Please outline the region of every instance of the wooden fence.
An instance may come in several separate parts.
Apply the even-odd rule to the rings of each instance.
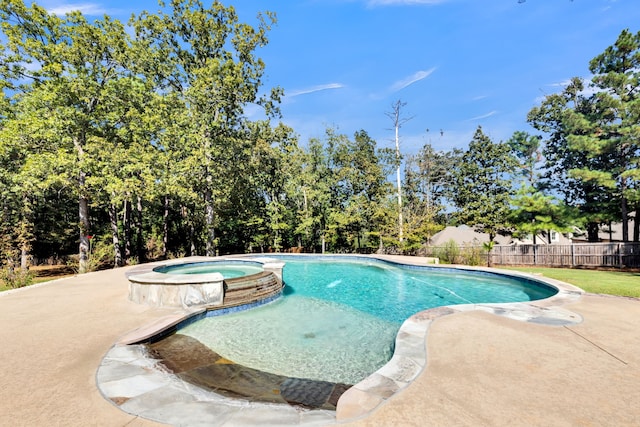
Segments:
[[[491,253],[491,260],[493,265],[529,265],[575,267],[595,267],[640,268],[640,243],[633,243],[581,243],[565,245],[519,245],[515,246],[495,245]]]
[[[640,268],[640,242],[631,243],[579,243],[563,245],[559,244],[546,245],[496,245],[491,252],[491,263],[496,266],[505,265],[503,266],[531,265],[555,267],[581,267],[592,268],[603,267],[626,268]],[[454,259],[450,259],[446,262],[469,264],[487,264],[487,253],[482,246],[470,246],[464,245],[456,249],[446,246],[427,246],[422,248],[419,255],[438,257],[446,260],[447,256],[451,257],[452,252],[456,253]]]

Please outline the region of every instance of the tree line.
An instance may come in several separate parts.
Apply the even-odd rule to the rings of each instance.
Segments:
[[[0,234],[2,265],[27,268],[28,258],[77,253],[80,273],[93,268],[92,261],[108,259],[114,266],[172,256],[296,250],[309,252],[376,251],[414,254],[447,224],[466,224],[488,233],[536,234],[542,230],[567,231],[576,226],[585,227],[592,242],[597,239],[598,225],[622,220],[625,240],[629,240],[628,219],[638,218],[640,199],[638,189],[638,143],[640,135],[640,35],[623,30],[616,43],[590,61],[591,83],[575,77],[562,93],[549,95],[529,112],[528,121],[540,135],[517,132],[507,141],[493,142],[479,126],[465,150],[436,151],[427,143],[418,153],[403,158],[398,151],[379,147],[364,129],[348,136],[328,127],[324,136],[301,143],[294,130],[281,122],[279,103],[284,93],[281,87],[263,88],[264,62],[258,55],[276,18],[275,12],[260,12],[252,25],[240,22],[234,8],[215,1],[208,7],[198,0],[160,1],[158,13],[143,12],[124,24],[107,16],[90,21],[78,11],[57,17],[36,4],[27,7],[21,0],[1,0],[0,5],[1,28],[0,73]],[[250,121],[245,111],[259,106],[264,119]],[[402,184],[396,188],[391,177],[402,166]],[[632,238],[637,241],[640,228],[636,221]]]

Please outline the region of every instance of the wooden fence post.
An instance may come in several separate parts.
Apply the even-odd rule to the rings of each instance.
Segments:
[[[618,243],[618,252],[619,264],[619,268],[623,268],[623,256],[622,252],[621,243]]]

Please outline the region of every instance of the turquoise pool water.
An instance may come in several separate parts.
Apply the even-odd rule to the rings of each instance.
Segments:
[[[241,261],[226,261],[213,261],[199,262],[171,265],[155,268],[154,271],[167,274],[198,274],[219,272],[226,279],[236,278],[259,273],[263,270],[261,264],[253,262]]]
[[[330,259],[278,257],[285,261],[284,278],[286,285],[284,297],[270,304],[243,312],[202,319],[178,331],[198,340],[226,358],[253,368],[286,376],[355,384],[383,366],[392,356],[396,334],[403,321],[418,311],[445,305],[528,301],[545,298],[555,294],[556,290],[545,285],[494,274],[447,269],[405,267],[384,262],[363,260],[348,261],[335,258]]]

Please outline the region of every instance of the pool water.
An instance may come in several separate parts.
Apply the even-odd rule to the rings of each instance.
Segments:
[[[395,337],[399,328],[398,324],[386,321],[341,304],[320,299],[291,295],[270,304],[248,311],[201,319],[178,332],[197,339],[223,357],[236,363],[262,371],[285,376],[349,384],[355,384],[385,364],[392,356]]]
[[[262,267],[259,263],[241,262],[219,261],[210,261],[208,262],[199,262],[164,266],[154,269],[156,272],[168,274],[194,274],[213,273],[217,272],[221,274],[225,280],[259,273],[263,271]]]
[[[443,305],[529,301],[548,297],[556,293],[555,289],[533,282],[488,273],[468,272],[452,269],[431,269],[407,267],[376,261],[352,261],[312,259],[297,260],[293,257],[282,258],[287,262],[284,269],[285,296],[276,302],[244,312],[205,318],[186,327],[178,332],[197,339],[224,357],[236,363],[279,375],[350,384],[355,384],[386,364],[393,354],[395,336],[403,321],[417,312]]]

